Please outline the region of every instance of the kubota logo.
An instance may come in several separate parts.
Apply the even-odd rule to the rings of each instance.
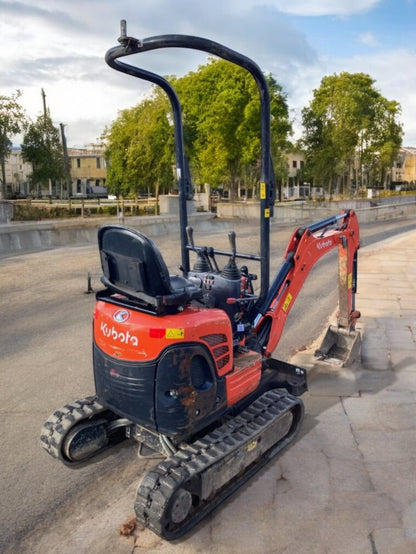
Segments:
[[[123,309],[119,310],[117,310],[113,315],[113,319],[118,322],[121,323],[127,321],[129,318],[130,314],[127,310]]]
[[[328,239],[317,243],[317,249],[321,250],[322,249],[330,247],[333,243],[332,240]]]
[[[130,344],[133,346],[138,346],[138,338],[134,335],[130,334],[128,330],[125,332],[118,331],[114,326],[108,326],[108,324],[104,322],[101,322],[100,329],[102,333],[106,338],[110,338],[114,341],[120,342],[122,344]]]

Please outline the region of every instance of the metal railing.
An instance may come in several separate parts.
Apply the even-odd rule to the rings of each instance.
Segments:
[[[148,213],[154,215],[157,204],[156,198],[152,197],[146,198],[126,199],[90,198],[72,198],[67,200],[57,199],[37,199],[33,198],[14,200],[10,202],[16,207],[31,207],[49,211],[54,211],[58,209],[67,210],[69,215],[80,215],[83,217],[87,216],[108,214],[111,215]]]

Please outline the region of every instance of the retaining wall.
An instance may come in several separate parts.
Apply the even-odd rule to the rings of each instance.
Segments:
[[[343,209],[354,209],[360,222],[367,222],[399,218],[399,217],[416,215],[416,201],[387,204],[374,206],[370,201],[347,201],[345,202],[332,202],[324,206],[316,206],[302,202],[278,204],[274,208],[274,213],[273,220],[283,224],[310,223],[337,214]],[[234,203],[220,203],[217,207],[217,214],[219,218],[253,219],[258,218],[259,210],[259,203],[255,202],[238,202]]]
[[[148,236],[156,237],[179,232],[179,224],[177,216],[142,216],[140,217],[129,217],[122,220],[115,218],[100,218],[46,221],[10,224],[0,225],[0,256],[71,245],[93,243],[97,242],[97,229],[104,224],[125,224],[141,231]],[[197,227],[199,232],[209,229],[212,225],[212,221],[216,215],[212,213],[196,213],[189,216],[189,224]]]
[[[81,244],[95,243],[98,229],[101,225],[121,223],[140,230],[151,238],[179,232],[178,216],[174,215],[127,217],[122,221],[114,217],[102,218],[45,221],[35,222],[0,224],[0,257],[29,251]],[[302,203],[284,204],[275,206],[272,220],[273,224],[290,225],[308,224],[339,213],[343,208],[355,209],[360,223],[416,216],[416,202],[396,203],[372,207],[370,202],[351,201],[343,203],[332,203],[324,208]],[[224,203],[217,206],[217,218],[214,213],[199,212],[188,215],[189,224],[195,227],[198,234],[212,229],[214,224],[217,229],[228,229],[232,227],[231,221],[241,223],[245,220],[254,220],[258,218],[259,203]]]

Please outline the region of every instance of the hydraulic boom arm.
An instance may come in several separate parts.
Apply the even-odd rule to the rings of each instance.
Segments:
[[[326,219],[306,227],[296,229],[291,237],[284,256],[284,260],[271,285],[267,297],[262,305],[256,305],[259,312],[255,321],[255,331],[263,343],[263,354],[269,358],[279,342],[287,317],[304,282],[314,264],[327,253],[337,247],[339,254],[339,300],[338,327],[348,332],[354,329],[356,321],[361,315],[355,309],[355,301],[357,266],[357,252],[359,248],[359,228],[356,214],[351,210],[344,210],[341,214]]]

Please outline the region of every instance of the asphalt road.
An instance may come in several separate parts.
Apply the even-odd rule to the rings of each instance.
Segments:
[[[95,245],[69,247],[0,259],[0,307],[2,316],[0,374],[1,453],[0,496],[0,552],[13,552],[13,545],[39,522],[50,526],[62,507],[83,498],[87,509],[95,503],[105,503],[106,498],[117,496],[118,490],[138,480],[144,469],[154,463],[137,459],[136,446],[127,444],[89,466],[77,470],[69,469],[50,458],[39,445],[40,428],[50,414],[65,403],[94,393],[91,357],[91,318],[95,300],[93,294],[87,294],[87,271],[93,274],[93,287],[98,288],[100,271],[98,253]],[[323,330],[337,303],[337,262],[335,251],[319,262],[312,271],[290,315],[275,356],[286,361],[298,349],[311,343]],[[416,227],[416,220],[403,220],[361,226],[362,247]],[[279,265],[292,229],[272,226],[271,269],[275,270]],[[170,236],[156,239],[172,273],[179,264],[178,237]],[[236,227],[238,250],[255,251],[257,230],[240,222]],[[195,229],[195,242],[228,249],[227,237],[224,231],[200,237]],[[255,267],[248,264],[250,270],[255,272]]]

